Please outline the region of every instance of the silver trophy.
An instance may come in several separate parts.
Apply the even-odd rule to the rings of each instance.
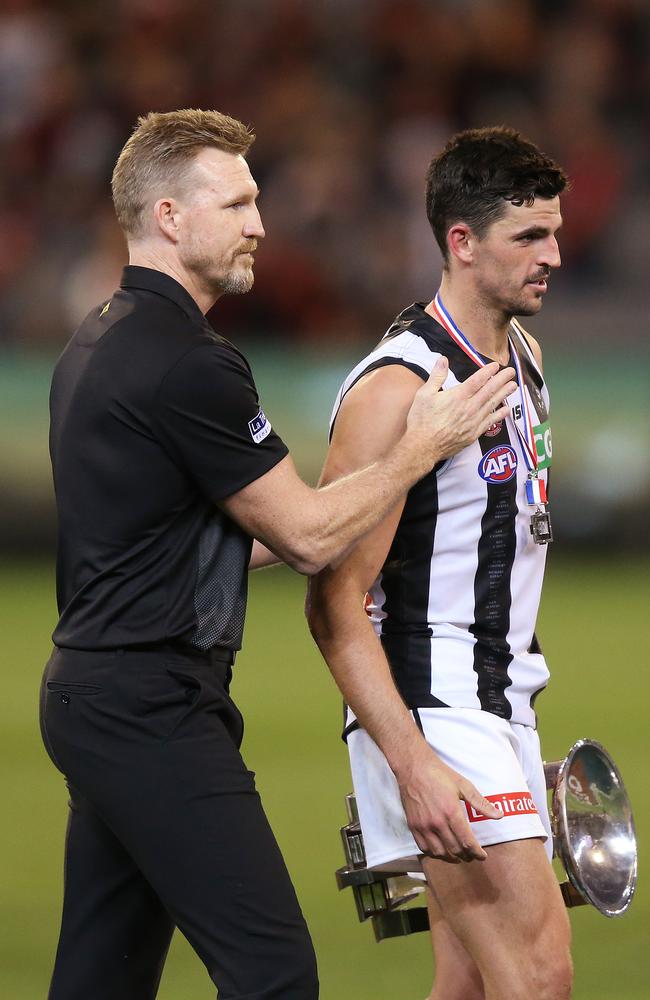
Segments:
[[[559,884],[567,908],[590,903],[606,917],[616,917],[626,912],[634,895],[637,879],[637,845],[631,805],[618,769],[608,752],[595,740],[582,739],[575,742],[563,760],[544,764],[547,789],[552,790],[551,813],[554,854],[560,861],[568,878]],[[336,872],[339,890],[351,886],[360,921],[371,919],[377,941],[429,929],[427,906],[409,905],[424,893],[426,883],[416,875],[368,870],[354,794],[345,797],[349,822],[340,830],[347,864]]]

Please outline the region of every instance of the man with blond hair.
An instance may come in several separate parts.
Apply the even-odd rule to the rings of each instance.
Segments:
[[[209,326],[204,315],[221,295],[247,292],[253,284],[253,256],[263,235],[255,182],[245,159],[254,135],[240,123],[214,111],[186,110],[142,117],[118,158],[113,177],[114,208],[127,240],[130,258],[118,290],[88,315],[57,362],[52,384],[50,441],[59,523],[57,593],[60,616],[42,686],[41,726],[48,751],[71,790],[63,918],[49,1000],[146,1000],[155,996],[173,929],[179,927],[206,966],[222,1000],[312,1000],[319,991],[313,949],[287,871],[239,749],[243,719],[228,693],[232,666],[244,626],[247,569],[281,559],[301,573],[314,573],[342,556],[392,509],[402,494],[433,466],[466,445],[508,410],[501,403],[512,388],[512,370],[489,366],[456,390],[438,393],[448,369],[443,361],[415,397],[402,436],[380,459],[322,490],[304,485],[260,404],[249,366],[238,350]],[[463,794],[477,811],[492,809],[468,783]],[[471,838],[467,852],[479,852]]]

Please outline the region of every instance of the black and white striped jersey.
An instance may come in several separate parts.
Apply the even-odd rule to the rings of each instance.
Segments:
[[[516,427],[521,401],[519,389],[507,400],[514,413],[455,456],[440,464],[411,489],[391,547],[381,572],[368,593],[367,609],[391,665],[398,688],[409,707],[461,707],[481,709],[517,723],[535,726],[534,698],[547,685],[548,669],[534,634],[547,547],[533,543],[525,486],[528,471]],[[404,365],[426,379],[441,353],[449,359],[449,374],[442,389],[457,385],[476,371],[476,365],[427,312],[423,304],[413,304],[399,315],[377,347],[352,370],[340,389],[332,414],[332,428],[345,393],[366,373],[389,364]],[[541,480],[547,484],[552,449],[548,419],[548,392],[522,329],[513,323],[510,340],[519,355],[528,403],[532,410]],[[372,433],[371,418],[363,433]]]

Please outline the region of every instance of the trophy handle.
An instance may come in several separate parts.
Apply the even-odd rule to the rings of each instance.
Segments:
[[[560,888],[566,908],[573,908],[578,906],[587,905],[588,901],[582,893],[575,887],[571,881],[567,879],[559,883]],[[543,763],[544,772],[547,790],[551,791],[555,789],[562,766],[564,765],[565,759]],[[551,819],[553,834],[553,856],[557,857],[556,833],[554,819],[552,814]]]
[[[620,916],[628,909],[635,891],[637,878],[637,845],[631,806],[620,774],[608,752],[597,741],[582,739],[574,743],[564,759],[544,763],[546,786],[552,793],[551,812],[554,854],[561,862],[568,877],[560,886],[565,905],[571,907],[590,904],[608,917]],[[360,922],[371,919],[376,940],[412,934],[429,928],[427,906],[410,906],[425,890],[425,881],[416,874],[368,870],[355,797],[351,792],[346,798],[348,823],[340,829],[347,864],[335,872],[339,890],[351,886]]]

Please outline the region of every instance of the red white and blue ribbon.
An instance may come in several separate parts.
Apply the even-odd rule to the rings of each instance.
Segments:
[[[527,478],[526,483],[526,494],[528,505],[535,506],[541,504],[545,504],[548,502],[547,497],[545,481],[535,476]]]
[[[487,364],[473,347],[469,341],[455,323],[443,304],[439,291],[430,305],[433,310],[439,323],[440,323],[452,339],[480,368]]]
[[[522,372],[521,363],[515,347],[509,335],[508,339],[511,355],[516,372],[516,378],[519,388],[522,414],[520,427],[519,422],[515,420],[515,426],[522,445],[524,456],[529,473],[537,475],[538,461],[534,435],[534,427]]]

